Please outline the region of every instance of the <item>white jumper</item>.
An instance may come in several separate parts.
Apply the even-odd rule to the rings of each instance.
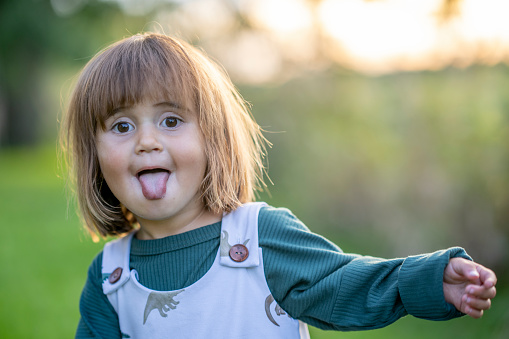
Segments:
[[[258,212],[265,203],[248,203],[222,218],[221,240],[219,249],[213,264],[207,273],[195,283],[182,289],[173,291],[158,291],[149,289],[139,283],[137,273],[129,268],[130,246],[134,232],[124,237],[106,244],[103,253],[102,274],[106,278],[103,283],[103,291],[118,314],[120,327],[123,337],[140,339],[169,338],[257,338],[310,338],[306,324],[292,318],[276,304],[270,292],[264,275],[262,251],[258,243]]]

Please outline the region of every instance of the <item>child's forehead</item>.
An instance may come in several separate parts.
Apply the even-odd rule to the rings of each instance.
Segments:
[[[182,87],[176,88],[170,85],[159,86],[151,85],[146,85],[131,93],[121,90],[122,95],[115,95],[111,98],[105,113],[106,113],[106,118],[115,114],[123,110],[129,109],[141,105],[148,105],[156,107],[178,111],[183,114],[190,114],[196,110],[192,96],[189,92],[182,89]]]

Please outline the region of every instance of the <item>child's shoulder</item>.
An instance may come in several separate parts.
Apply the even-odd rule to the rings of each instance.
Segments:
[[[298,219],[290,210],[286,208],[269,206],[265,206],[260,209],[258,220],[260,229],[261,228],[269,227],[274,228],[294,228],[302,230],[309,231],[309,229],[305,226],[303,222]]]
[[[329,253],[335,252],[340,253],[341,249],[336,245],[322,236],[313,232],[287,208],[276,208],[271,206],[261,207],[258,219],[258,229],[260,246],[269,250],[267,256],[272,251],[275,253],[291,253],[295,255],[310,255],[305,249],[313,248],[318,251],[325,250]]]
[[[92,261],[88,269],[88,280],[102,283],[102,269],[103,251],[101,250],[95,257]]]

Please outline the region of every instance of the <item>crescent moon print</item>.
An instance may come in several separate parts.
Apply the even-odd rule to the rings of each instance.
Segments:
[[[268,318],[273,324],[279,327],[280,326],[275,320],[272,315],[270,307],[271,307],[272,302],[274,302],[274,297],[270,294],[266,297],[265,304],[265,311]],[[286,315],[286,313],[276,302],[275,311],[277,316]],[[290,317],[289,314],[288,317]]]

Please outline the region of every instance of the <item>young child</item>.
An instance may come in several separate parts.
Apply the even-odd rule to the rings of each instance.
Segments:
[[[265,140],[243,101],[226,75],[199,51],[182,41],[159,34],[141,34],[124,39],[103,50],[85,66],[76,84],[62,129],[84,223],[92,232],[101,236],[116,236],[92,262],[80,301],[81,316],[76,338],[308,338],[306,323],[324,329],[345,330],[367,330],[385,326],[408,314],[424,319],[445,320],[466,314],[479,319],[495,295],[496,276],[492,271],[471,261],[463,249],[456,248],[400,259],[387,260],[345,253],[326,239],[309,231],[289,210],[252,202],[255,190],[263,186]]]

